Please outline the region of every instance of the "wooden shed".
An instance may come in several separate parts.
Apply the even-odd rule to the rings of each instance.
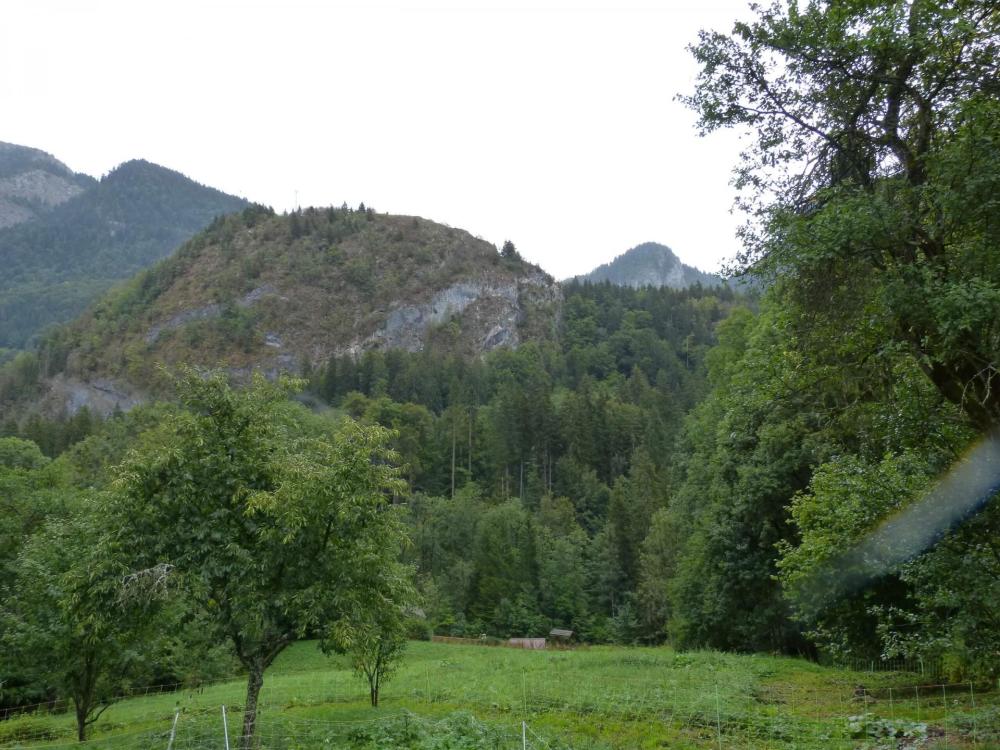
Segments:
[[[569,644],[572,640],[574,634],[571,630],[556,628],[554,628],[550,631],[549,636],[555,644],[562,645]]]

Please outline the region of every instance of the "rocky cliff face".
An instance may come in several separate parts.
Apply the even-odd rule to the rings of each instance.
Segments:
[[[36,149],[0,142],[0,228],[10,226],[29,221],[45,211],[61,204],[81,193],[94,182],[90,177],[75,174],[64,164],[45,152]]]
[[[129,383],[117,380],[102,378],[95,378],[89,381],[63,375],[57,375],[48,382],[46,395],[42,401],[43,409],[55,415],[63,414],[73,415],[86,406],[92,414],[106,416],[118,410],[126,411],[146,400],[142,390]]]
[[[404,304],[395,306],[389,313],[385,322],[370,335],[341,348],[337,353],[357,355],[368,349],[401,349],[411,352],[424,350],[430,330],[451,321],[458,321],[471,348],[480,354],[504,346],[515,348],[522,340],[520,325],[525,320],[531,307],[558,303],[559,291],[543,272],[534,272],[519,278],[502,281],[483,279],[472,279],[456,283],[435,293],[431,300],[421,305]]]
[[[520,260],[501,258],[495,247],[465,232],[415,217],[390,216],[339,209],[310,210],[283,217],[257,207],[220,220],[166,261],[111,293],[68,330],[59,357],[67,362],[63,373],[50,384],[50,410],[74,411],[85,404],[99,412],[128,407],[144,393],[155,393],[163,381],[159,365],[221,366],[240,376],[258,370],[272,376],[282,372],[297,373],[334,355],[360,355],[369,349],[433,350],[475,357],[498,348],[555,336],[561,301],[561,289],[548,274]]]

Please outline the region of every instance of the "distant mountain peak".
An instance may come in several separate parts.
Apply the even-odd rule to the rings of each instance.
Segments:
[[[141,175],[146,176],[173,175],[184,176],[176,171],[149,161],[144,159],[130,159],[116,166],[106,174],[102,180],[112,180],[124,176]]]
[[[610,262],[602,265],[587,274],[575,277],[575,280],[594,283],[607,282],[618,285],[636,288],[647,286],[659,287],[684,288],[699,283],[705,286],[715,286],[723,283],[722,278],[682,263],[675,253],[668,246],[654,242],[644,242],[619,255]]]
[[[4,142],[0,142],[0,228],[12,226],[33,220],[40,215],[78,195],[93,183],[92,177],[75,174],[66,165],[49,154],[38,149]]]
[[[70,172],[62,163],[36,149],[2,144],[0,151],[0,258],[5,272],[0,276],[0,347],[22,347],[48,324],[71,319],[113,283],[157,262],[213,221],[216,216],[243,209],[248,202],[198,183],[173,170],[139,159],[124,162],[99,180]]]
[[[69,177],[75,175],[70,168],[50,154],[39,149],[0,141],[0,178],[9,177],[26,172],[41,169],[53,173]]]

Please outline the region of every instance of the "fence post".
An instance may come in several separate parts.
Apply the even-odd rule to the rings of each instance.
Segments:
[[[894,720],[894,706],[893,702],[892,687],[888,687],[888,692],[890,712],[890,717],[893,722]]]
[[[526,683],[526,673],[524,669],[522,669],[522,690],[523,710],[522,714],[524,719],[526,720],[527,714]]]
[[[862,690],[864,703],[863,722],[864,730],[867,734],[869,722],[868,699],[869,695],[866,687],[862,686]]]
[[[228,729],[225,704],[222,707],[222,718],[223,722],[224,734],[225,750],[230,750],[230,747],[228,733]]]
[[[715,687],[715,691],[717,715],[717,732],[719,747],[722,750],[721,723],[721,714],[718,684],[716,681]]]
[[[526,736],[527,732],[526,721],[522,720],[522,750],[527,750],[527,741]]]
[[[970,696],[972,713],[973,729],[973,742],[974,746],[978,747],[978,736],[977,725],[976,710],[973,684],[971,680],[969,684],[970,690]]]
[[[180,710],[176,709],[168,741],[167,750],[172,750],[173,745],[175,737],[176,729],[177,724]]]

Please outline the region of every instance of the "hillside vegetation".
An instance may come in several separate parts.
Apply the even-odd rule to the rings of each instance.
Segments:
[[[553,339],[561,294],[549,276],[516,257],[503,258],[493,246],[465,232],[418,218],[380,215],[371,210],[312,209],[281,216],[265,208],[255,207],[219,220],[167,260],[110,293],[70,327],[57,331],[42,344],[43,357],[68,375],[85,380],[112,377],[138,388],[155,388],[158,365],[183,363],[224,367],[237,374],[259,369],[269,373],[306,371],[335,354],[356,357],[368,350],[420,351],[427,347],[469,356],[525,341]]]
[[[265,685],[278,658],[311,637],[365,675],[372,707],[396,685],[427,711],[471,705],[480,715],[464,724],[480,747],[501,744],[487,723],[517,715],[580,744],[707,746],[996,746],[1000,722],[993,704],[1000,667],[1000,216],[1000,15],[993,0],[792,4],[761,6],[732,34],[704,33],[692,50],[702,69],[689,102],[704,129],[750,127],[736,181],[752,214],[737,266],[763,283],[745,295],[726,285],[682,288],[571,283],[558,288],[507,244],[500,250],[446,226],[359,209],[308,210],[280,216],[258,206],[219,220],[169,259],[112,292],[80,319],[0,367],[0,398],[9,417],[0,426],[0,664],[4,705],[72,702],[81,740],[114,697],[136,684],[198,683],[246,668],[241,750],[268,736]],[[663,646],[670,649],[540,654],[413,648],[414,662],[400,658],[406,638],[543,636],[557,626],[590,646]],[[270,736],[273,744],[344,740],[335,728],[289,723]],[[363,730],[347,741],[375,747],[410,742],[404,725]],[[824,670],[816,662],[868,664],[872,677]],[[938,685],[910,676],[873,676],[900,660]],[[158,743],[171,713],[155,717]]]

